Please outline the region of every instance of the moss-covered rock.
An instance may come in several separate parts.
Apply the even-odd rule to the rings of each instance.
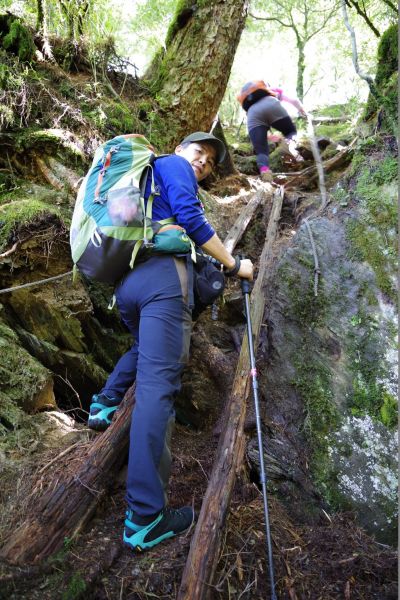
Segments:
[[[347,226],[347,234],[352,243],[352,251],[355,257],[368,262],[374,270],[378,284],[383,293],[393,300],[396,296],[397,244],[397,209],[396,205],[397,191],[397,159],[389,155],[384,156],[378,140],[370,140],[367,149],[361,148],[354,158],[352,169],[352,173],[348,179],[350,192],[349,199],[357,202],[359,211],[356,219],[349,219]]]
[[[269,339],[269,360],[263,371],[261,387],[268,392],[268,418],[275,423],[284,422],[288,432],[282,443],[294,444],[303,449],[298,458],[300,465],[302,452],[307,448],[307,461],[314,484],[333,508],[351,508],[350,499],[344,495],[339,483],[344,475],[333,456],[341,456],[345,465],[343,429],[346,419],[371,419],[381,439],[393,436],[393,421],[396,413],[392,398],[395,364],[391,357],[395,350],[394,328],[395,314],[381,290],[372,266],[364,259],[359,262],[347,237],[346,219],[334,206],[335,219],[314,218],[310,223],[319,263],[320,277],[315,295],[314,261],[308,228],[303,224],[279,262],[270,290]],[[393,534],[394,503],[390,500],[379,519],[373,519],[372,512],[367,508],[369,487],[379,475],[380,461],[369,465],[368,476],[364,472],[366,459],[353,461],[349,476],[354,485],[363,483],[362,492],[366,508],[364,526],[391,541]],[[345,446],[355,447],[356,428],[349,428]],[[385,495],[384,485],[377,483],[376,502]],[[284,498],[289,489],[279,482],[274,485]],[[354,213],[347,220],[359,221],[361,215],[353,207]],[[358,500],[354,510],[363,512],[362,502]],[[393,465],[387,468],[393,476]],[[337,446],[332,441],[340,439]]]
[[[0,394],[1,398],[0,421],[5,428],[15,427],[21,416],[20,409],[28,413],[56,406],[53,388],[53,378],[51,372],[20,346],[17,336],[4,322],[0,321],[0,351],[2,358],[0,370],[1,374],[0,381]]]
[[[377,68],[375,80],[376,94],[370,94],[367,103],[365,112],[366,118],[370,119],[374,115],[379,113],[378,120],[378,127],[384,131],[388,131],[395,135],[397,134],[398,99],[398,24],[393,24],[386,30],[380,38],[377,53]]]

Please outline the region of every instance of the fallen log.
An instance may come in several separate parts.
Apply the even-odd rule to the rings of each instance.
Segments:
[[[276,179],[283,177],[287,179],[285,183],[285,189],[299,186],[302,182],[307,183],[318,177],[318,173],[316,165],[313,165],[302,170],[294,173],[276,173]],[[322,162],[322,166],[325,173],[328,173],[346,164],[350,161],[356,140],[355,138],[349,145],[332,158]]]
[[[223,241],[224,245],[229,252],[232,253],[238,241],[239,241],[247,227],[262,199],[265,199],[266,192],[264,189],[260,189],[252,196],[245,208],[241,213]]]
[[[55,485],[47,486],[45,493],[31,498],[30,504],[30,512],[19,526],[13,530],[11,536],[0,551],[0,558],[12,564],[22,565],[39,563],[62,548],[65,539],[73,539],[84,527],[89,522],[95,511],[98,503],[105,494],[112,481],[110,474],[117,473],[128,452],[130,422],[133,403],[133,394],[129,391],[110,427],[94,441],[85,455],[83,444],[78,446],[68,456],[68,463],[78,458],[81,463],[77,472],[69,473],[67,468],[60,468],[58,463],[56,467],[58,479]],[[251,200],[244,210],[245,216],[240,216],[234,226],[234,232],[229,232],[227,237],[233,249],[243,233],[263,196],[263,192],[257,192]]]
[[[313,114],[312,119],[313,123],[319,124],[324,123],[342,123],[347,122],[351,120],[351,117],[345,116],[338,117],[322,116],[314,116]]]
[[[191,544],[178,593],[177,600],[202,600],[215,597],[212,586],[221,544],[223,528],[237,472],[243,460],[245,445],[245,438],[243,430],[246,412],[246,400],[250,387],[249,359],[247,338],[246,334],[243,341],[230,396],[225,412],[226,429],[220,440],[212,472]],[[263,318],[265,303],[263,289],[272,256],[274,241],[276,237],[283,199],[282,188],[274,194],[273,207],[259,264],[259,272],[251,295],[252,303],[251,315],[255,347],[256,347]]]
[[[29,504],[29,513],[21,525],[14,530],[0,552],[0,558],[11,564],[23,565],[39,563],[50,555],[61,549],[65,540],[74,538],[92,517],[99,502],[112,482],[110,474],[117,473],[127,455],[129,439],[129,432],[133,402],[133,394],[128,392],[110,427],[93,442],[86,455],[81,456],[83,444],[76,448],[74,453],[82,462],[79,470],[74,473],[68,473],[68,464],[71,460],[71,454],[68,455],[68,462],[57,469],[59,478],[55,486],[51,485],[46,493],[38,498],[32,498]]]

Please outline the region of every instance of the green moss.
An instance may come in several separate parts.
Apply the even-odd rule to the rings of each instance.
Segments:
[[[380,408],[380,419],[385,426],[389,428],[393,429],[397,427],[398,419],[398,400],[384,389],[382,396],[383,402]]]
[[[31,403],[36,394],[40,391],[49,379],[49,371],[44,367],[24,349],[19,344],[18,339],[14,332],[6,325],[0,321],[0,354],[2,357],[0,368],[0,393],[3,397],[3,401],[6,399],[7,414],[13,417],[9,420],[14,427],[15,423],[15,416],[18,415],[18,411],[14,411],[12,407],[13,402],[16,407],[28,410],[32,409]]]
[[[380,87],[390,80],[392,74],[396,72],[398,67],[398,29],[397,25],[393,24],[386,30],[380,38],[377,53],[377,57],[378,63],[376,75],[376,84]]]
[[[336,487],[332,477],[329,455],[329,433],[337,429],[340,423],[340,414],[334,402],[330,369],[320,360],[315,356],[315,350],[310,335],[303,333],[303,346],[298,354],[306,359],[293,361],[296,368],[296,376],[292,383],[294,387],[303,400],[305,413],[304,418],[304,431],[310,450],[310,467],[316,487],[321,491],[328,502],[333,502]]]
[[[314,272],[313,274],[314,263],[307,257],[302,256],[298,259],[307,269],[310,274],[306,283],[301,274],[281,268],[278,275],[287,283],[287,291],[290,300],[287,315],[292,316],[301,323],[308,327],[312,327],[322,323],[326,320],[329,309],[329,302],[324,292],[323,283],[320,278],[318,289],[318,295],[315,297],[314,286]]]
[[[176,34],[182,26],[181,24],[181,20],[185,11],[190,10],[193,4],[193,0],[178,0],[176,4],[175,12],[174,16],[171,21],[168,29],[165,42],[165,46],[168,47],[172,41]],[[199,2],[196,3],[199,4]]]
[[[134,116],[131,109],[123,104],[113,103],[113,105],[107,108],[107,118],[109,126],[119,134],[131,133],[138,130],[139,125],[137,120]]]
[[[377,71],[375,81],[377,92],[369,95],[365,111],[366,120],[380,111],[380,128],[384,131],[390,131],[397,135],[398,89],[398,29],[397,25],[391,25],[383,34],[380,38],[377,53]]]
[[[33,59],[36,48],[34,43],[32,34],[28,28],[23,24],[22,20],[11,14],[2,14],[0,17],[0,28],[3,32],[8,30],[8,33],[2,38],[1,43],[6,50],[12,52],[18,56],[21,61],[29,61]]]
[[[393,281],[397,267],[396,259],[397,255],[397,214],[396,203],[397,185],[396,181],[397,173],[397,161],[393,158],[387,157],[382,160],[370,159],[361,154],[357,154],[351,171],[357,176],[354,194],[359,201],[360,211],[358,218],[353,220],[349,220],[347,224],[347,235],[352,244],[353,255],[357,258],[368,262],[375,272],[377,283],[381,290],[394,300],[396,292]]]
[[[346,116],[349,116],[349,103],[344,104],[338,104],[321,107],[316,108],[315,111],[318,115],[318,116],[322,116],[334,118]]]
[[[331,387],[331,375],[330,371],[322,362],[312,361],[308,360],[296,361],[295,364],[297,374],[293,384],[303,399],[306,413],[304,423],[304,429],[308,439],[311,443],[313,448],[321,450],[325,447],[325,436],[332,430],[336,428],[339,422],[339,413],[333,401],[333,395]],[[300,355],[309,357],[312,356],[313,349],[306,343],[301,350]]]
[[[351,324],[353,327],[348,334],[347,350],[353,375],[353,394],[348,400],[348,406],[352,415],[359,417],[369,415],[374,419],[381,421],[386,427],[394,427],[397,423],[397,404],[395,399],[387,390],[383,382],[387,374],[387,366],[385,358],[387,339],[382,337],[379,324],[374,318],[361,310],[352,320]],[[394,331],[390,333],[395,337]]]
[[[9,191],[4,195],[0,195],[0,250],[4,249],[13,235],[23,226],[47,214],[53,214],[61,217],[61,211],[59,207],[54,206],[34,197],[30,198],[21,198],[17,201],[12,198],[18,194],[18,189],[10,195]]]
[[[345,141],[350,141],[352,134],[349,130],[349,122],[342,123],[327,123],[319,124],[315,127],[315,131],[316,135],[329,138],[336,142]]]

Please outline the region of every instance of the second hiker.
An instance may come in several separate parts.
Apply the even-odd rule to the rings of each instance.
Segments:
[[[247,128],[252,145],[257,158],[257,164],[262,180],[268,182],[273,181],[273,175],[269,166],[269,151],[267,138],[268,132],[271,127],[281,132],[287,141],[289,151],[298,162],[303,159],[296,149],[296,140],[297,130],[295,125],[281,102],[287,102],[291,104],[298,110],[300,115],[306,116],[306,112],[299,100],[286,96],[281,88],[272,88],[263,80],[247,82],[242,88],[237,98],[247,114]]]

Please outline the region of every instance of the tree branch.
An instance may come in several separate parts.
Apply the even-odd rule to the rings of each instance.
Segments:
[[[352,56],[353,64],[357,74],[364,80],[367,82],[373,95],[376,96],[376,92],[373,80],[373,78],[368,74],[363,73],[359,65],[356,38],[354,30],[350,24],[348,17],[346,5],[346,1],[342,0],[342,12],[345,25],[348,30],[350,34],[352,47]]]
[[[377,37],[380,37],[380,33],[374,25],[368,16],[365,10],[366,9],[362,10],[357,1],[353,0],[346,0],[346,4],[355,8],[356,12],[362,17],[373,32]]]
[[[260,17],[256,16],[251,13],[249,13],[248,16],[253,18],[257,20],[270,21],[275,21],[279,23],[284,27],[292,28],[291,27],[293,26],[291,24],[287,24],[283,22],[277,17]]]
[[[393,3],[389,0],[383,0],[383,2],[393,10],[396,15],[397,15],[397,9],[394,3]]]

